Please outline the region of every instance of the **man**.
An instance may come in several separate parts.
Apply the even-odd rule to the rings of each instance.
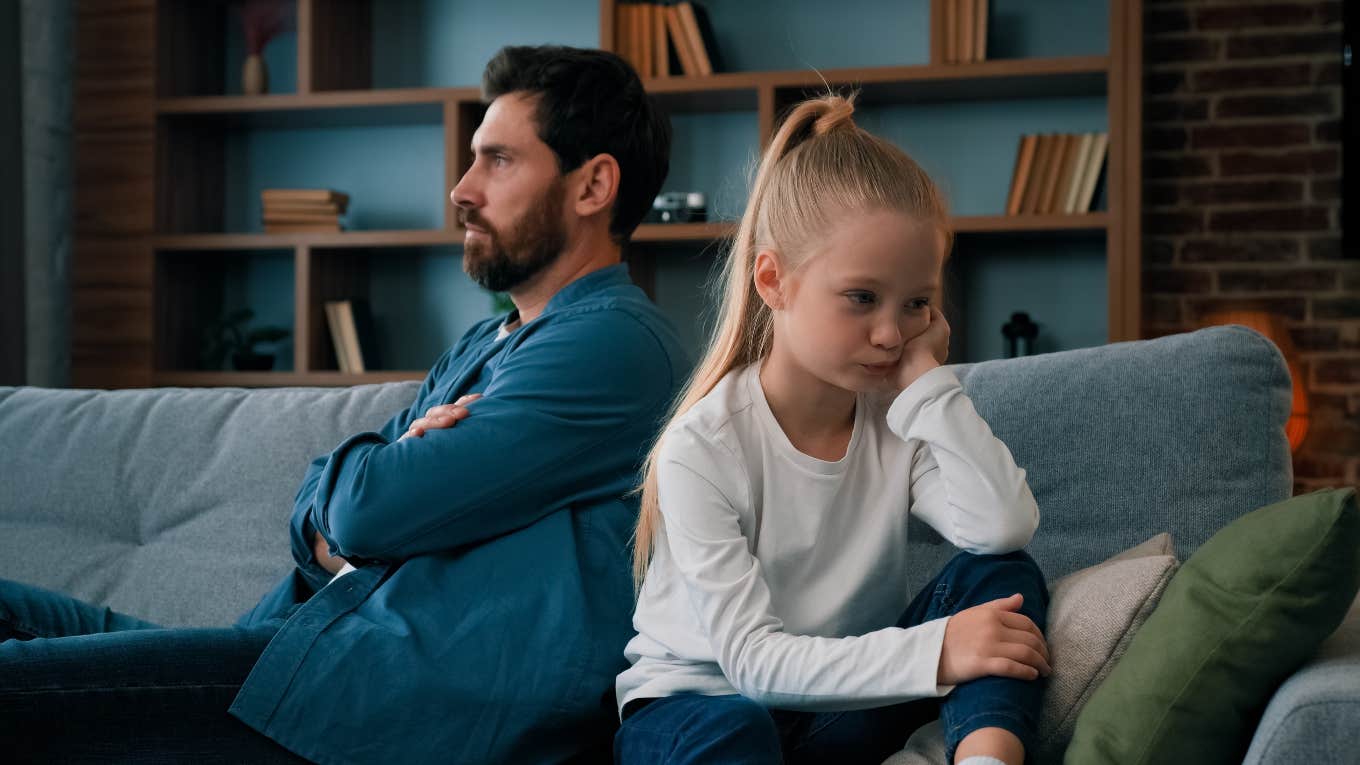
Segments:
[[[436,362],[413,403],[378,432],[356,434],[310,465],[297,496],[290,526],[296,569],[232,630],[155,630],[131,621],[113,626],[137,630],[98,636],[120,656],[156,666],[169,686],[217,672],[234,695],[229,714],[296,754],[317,761],[557,762],[608,751],[615,717],[612,689],[631,630],[632,596],[628,544],[637,508],[629,498],[639,464],[687,369],[673,331],[629,279],[620,253],[668,172],[670,129],[627,64],[611,53],[554,47],[510,47],[499,52],[485,69],[483,89],[490,108],[472,140],[474,164],[450,195],[466,227],[464,269],[487,289],[508,292],[517,310],[476,326]],[[56,666],[81,655],[61,638],[0,643],[0,710],[12,670],[50,690]],[[0,600],[19,601],[0,625],[31,624],[56,597],[5,583]],[[249,746],[271,745],[224,714],[208,736]],[[34,720],[71,711],[69,694],[49,693],[27,697]],[[55,624],[15,636],[40,637],[102,631],[88,625]],[[186,668],[177,675],[157,652],[170,644]],[[121,652],[117,639],[140,637],[140,649]],[[60,603],[88,617],[87,605]]]

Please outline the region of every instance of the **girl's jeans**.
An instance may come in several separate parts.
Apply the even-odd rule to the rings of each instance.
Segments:
[[[229,715],[227,710],[241,685],[281,622],[253,628],[168,629],[49,591],[0,578],[0,735],[7,762],[303,762],[286,750]]]
[[[858,711],[815,713],[767,709],[740,695],[710,696],[682,694],[628,706],[623,724],[615,739],[615,761],[621,764],[676,765],[692,763],[865,763],[876,765],[902,748],[912,731],[938,716],[944,732],[948,762],[952,763],[956,746],[970,733],[984,727],[1002,727],[1018,736],[1028,752],[1032,752],[1043,682],[989,676],[956,686],[947,696]],[[1016,593],[1025,596],[1021,611],[1044,631],[1049,597],[1042,573],[1028,553],[1021,551],[1004,555],[957,554],[915,598],[896,624],[904,629]]]

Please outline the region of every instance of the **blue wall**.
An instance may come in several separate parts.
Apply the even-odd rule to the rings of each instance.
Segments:
[[[420,124],[371,127],[248,130],[233,134],[228,142],[227,231],[260,231],[259,190],[274,186],[315,186],[347,191],[352,197],[346,229],[441,229],[447,200],[442,127]],[[952,357],[960,361],[1000,356],[1000,326],[1014,310],[1027,310],[1042,326],[1039,351],[1102,344],[1106,338],[1106,294],[1103,239],[977,237],[961,237],[953,266],[962,288],[950,297],[965,316]],[[373,4],[373,81],[375,87],[476,86],[485,61],[502,45],[552,43],[594,47],[598,41],[598,2],[533,0],[488,3],[401,0]],[[959,215],[999,214],[1004,206],[1019,137],[1024,133],[1104,131],[1106,112],[1103,98],[1052,98],[864,107],[857,115],[861,125],[901,145],[933,175]],[[721,58],[728,71],[852,67],[928,62],[928,1],[844,0],[839,3],[708,0]],[[490,315],[490,297],[461,274],[459,247],[383,251],[371,260],[371,302],[387,368],[423,368],[477,319]],[[755,112],[675,114],[672,168],[664,189],[706,191],[711,220],[738,219],[759,145]],[[991,58],[1104,54],[1107,46],[1107,3],[1081,0],[993,0],[989,50]],[[693,350],[698,348],[711,313],[707,278],[714,267],[716,247],[656,247],[657,299]],[[292,273],[268,257],[265,265],[245,269],[239,292],[273,323],[291,323]],[[294,90],[296,39],[290,33],[265,48],[274,92]],[[226,62],[230,86],[239,89],[240,53]],[[288,316],[252,301],[280,301]]]

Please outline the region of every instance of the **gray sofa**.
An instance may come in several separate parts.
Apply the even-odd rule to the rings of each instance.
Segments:
[[[180,389],[96,391],[0,387],[0,576],[53,588],[161,623],[186,626],[227,624],[251,604],[291,566],[286,526],[295,490],[308,462],[354,432],[377,427],[414,397],[416,382],[337,389]],[[1171,532],[1182,560],[1223,525],[1250,510],[1286,498],[1292,491],[1290,458],[1282,427],[1290,404],[1288,372],[1279,354],[1263,337],[1241,327],[1219,327],[1171,337],[955,368],[980,412],[1026,470],[1043,518],[1030,550],[1051,579],[1099,562],[1162,531]],[[1354,612],[1316,658],[1279,689],[1260,722],[1246,759],[1250,763],[1353,763],[1359,760],[1347,730],[1360,730],[1360,613]],[[954,552],[919,524],[911,552],[922,560],[919,585]]]

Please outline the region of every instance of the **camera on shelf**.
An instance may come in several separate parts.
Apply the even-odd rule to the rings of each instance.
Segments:
[[[650,223],[682,223],[706,221],[706,196],[699,192],[662,192],[656,197],[650,210],[643,221]]]

